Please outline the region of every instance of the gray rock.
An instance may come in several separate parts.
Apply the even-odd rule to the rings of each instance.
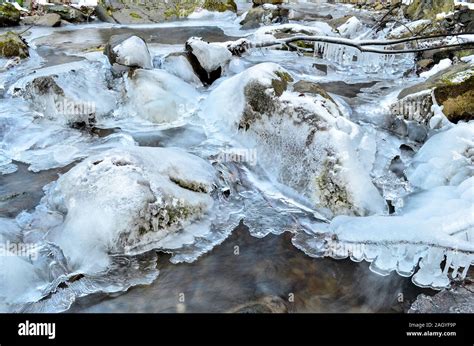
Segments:
[[[62,19],[72,23],[76,23],[85,22],[87,19],[83,12],[73,7],[62,5],[56,5],[52,6],[45,6],[44,9],[45,9],[47,13],[51,13],[58,14],[61,18]]]
[[[277,7],[276,9],[266,9],[262,6],[257,6],[249,10],[245,18],[239,23],[242,25],[241,29],[245,30],[259,27],[261,25],[268,25],[274,23],[287,23],[288,21],[289,10],[281,7]]]
[[[408,311],[408,313],[474,313],[474,284],[470,283],[451,289],[441,291],[433,296],[429,296],[424,294],[420,294],[412,305]]]

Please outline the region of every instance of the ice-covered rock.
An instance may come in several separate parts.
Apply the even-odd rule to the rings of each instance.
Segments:
[[[262,25],[270,25],[276,23],[288,23],[289,10],[278,5],[268,3],[261,6],[257,6],[252,8],[247,12],[243,18],[240,23],[242,25],[241,29],[244,30],[250,29],[257,28]]]
[[[232,134],[247,147],[256,148],[259,163],[273,179],[301,193],[317,207],[325,210],[328,215],[346,214],[365,215],[373,213],[383,213],[385,206],[384,201],[371,181],[369,174],[375,150],[375,143],[355,124],[340,115],[338,107],[326,93],[317,88],[309,88],[306,94],[290,91],[293,80],[289,73],[275,63],[263,63],[250,68],[243,72],[224,81],[211,92],[203,107],[202,116],[224,131]]]
[[[186,82],[195,85],[202,85],[202,83],[197,75],[194,71],[187,54],[183,52],[179,52],[177,53],[171,53],[164,57],[161,63],[161,68],[174,75],[180,78]]]
[[[127,33],[122,35],[115,35],[111,37],[104,50],[104,53],[108,58],[112,66],[116,64],[122,66],[130,68],[142,68],[149,69],[153,68],[152,59],[146,43],[143,39],[137,36],[131,36]]]
[[[411,166],[407,171],[407,176],[411,184],[422,189],[429,189],[437,186],[450,185],[459,185],[461,182],[474,175],[474,122],[460,123],[448,130],[437,134],[430,138],[423,146],[413,159]]]
[[[203,41],[201,38],[193,37],[186,42],[185,46],[186,50],[189,54],[189,59],[194,70],[204,84],[210,84],[222,75],[224,69],[232,57],[232,53],[223,45],[216,43],[210,43]]]
[[[403,116],[404,119],[411,120],[415,120],[422,124],[429,124],[431,118],[435,115],[434,111],[437,105],[442,106],[442,111],[449,121],[455,123],[459,121],[468,121],[473,119],[474,109],[474,93],[473,89],[474,77],[474,64],[459,63],[450,67],[450,60],[445,60],[444,66],[437,65],[433,71],[440,70],[423,82],[402,90],[398,96],[398,101],[391,107],[394,114]]]
[[[210,193],[213,188],[214,174],[213,168],[206,161],[178,149],[162,148],[133,147],[125,149],[114,149],[88,158],[63,175],[48,191],[43,201],[50,212],[58,212],[64,215],[64,222],[48,233],[48,240],[59,245],[71,266],[77,270],[87,271],[104,269],[109,262],[109,253],[139,253],[156,246],[171,233],[178,232],[203,217],[210,209],[213,203]]]
[[[118,96],[117,92],[109,88],[108,81],[111,77],[110,72],[99,62],[80,61],[72,63],[64,64],[59,68],[49,67],[37,70],[35,74],[29,75],[20,79],[10,87],[9,93],[17,96],[21,96],[29,102],[34,110],[41,113],[47,119],[75,127],[92,126],[98,118],[110,114],[116,107]]]
[[[356,17],[354,16],[350,18],[346,21],[346,22],[337,28],[337,30],[342,37],[349,38],[354,38],[362,33],[364,27],[360,20]]]
[[[193,112],[197,107],[198,100],[200,95],[194,87],[175,76],[163,70],[136,70],[130,75],[126,77],[126,87],[128,99],[122,112],[127,115],[135,115],[155,123],[173,122]]]

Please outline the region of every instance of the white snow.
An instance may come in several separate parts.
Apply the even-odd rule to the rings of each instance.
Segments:
[[[474,157],[474,122],[460,123],[448,130],[437,134],[430,138],[423,146],[414,158],[412,164],[407,173],[408,179],[413,185],[423,189],[429,189],[437,186],[450,185],[459,185],[461,182],[474,175],[474,166],[472,161]]]
[[[428,78],[438,73],[439,72],[444,70],[452,66],[452,61],[448,58],[441,60],[439,63],[434,66],[428,71],[424,72],[420,74],[420,77],[424,78]]]
[[[353,17],[349,18],[346,22],[337,28],[337,30],[342,37],[347,38],[354,38],[359,35],[361,34],[361,32],[364,28],[363,24],[360,21],[357,17],[353,16]]]
[[[136,36],[132,36],[122,42],[116,46],[112,48],[114,53],[117,55],[116,62],[122,65],[133,67],[139,67],[149,69],[153,68],[152,59],[150,53],[146,44],[144,40]]]
[[[86,159],[61,177],[49,190],[44,200],[48,210],[64,214],[64,223],[48,233],[48,239],[61,247],[72,268],[85,272],[94,272],[102,270],[109,264],[109,253],[134,253],[143,251],[151,246],[160,247],[156,244],[170,233],[178,231],[204,215],[214,203],[209,195],[214,178],[212,167],[206,161],[178,149],[161,148],[133,147],[125,149],[107,151]],[[180,208],[184,208],[189,211],[179,215]]]
[[[159,123],[174,122],[195,111],[200,95],[193,86],[185,82],[179,78],[163,70],[136,70],[131,77],[126,77],[127,101],[124,108],[119,111],[117,115],[124,116],[134,115],[155,123]]]
[[[201,38],[193,37],[186,42],[192,49],[192,53],[198,60],[200,64],[207,72],[211,72],[215,70],[220,67],[223,69],[233,56],[228,49],[219,44],[203,42]]]

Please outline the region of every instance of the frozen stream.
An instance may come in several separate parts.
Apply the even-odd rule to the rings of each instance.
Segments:
[[[426,226],[415,224],[421,219],[440,210],[426,202],[440,197],[434,189],[427,197],[397,173],[396,162],[409,166],[422,145],[408,138],[402,139],[387,129],[387,107],[400,90],[416,81],[416,77],[403,77],[413,65],[411,57],[360,57],[358,62],[349,61],[332,47],[324,46],[321,58],[280,50],[253,50],[239,59],[232,60],[226,74],[209,87],[173,90],[185,101],[177,108],[181,115],[177,120],[158,124],[135,115],[136,107],[121,104],[123,81],[111,76],[107,60],[100,50],[112,35],[133,32],[147,40],[156,70],[163,68],[163,59],[167,54],[183,50],[184,42],[191,36],[199,36],[208,41],[222,42],[252,35],[255,31],[239,31],[232,17],[206,21],[194,20],[156,25],[122,27],[105,24],[49,29],[34,29],[28,38],[33,55],[24,63],[0,74],[0,239],[31,244],[26,260],[0,257],[0,311],[55,312],[206,312],[239,311],[339,312],[404,311],[419,292],[434,293],[430,288],[441,288],[447,285],[437,269],[446,254],[453,263],[442,274],[453,271],[465,277],[473,256],[442,251],[439,246],[456,246],[458,240],[436,235],[430,238],[429,230],[438,220],[429,221]],[[215,118],[225,117],[233,106],[211,102],[230,79],[254,66],[269,62],[278,63],[296,79],[321,83],[338,105],[341,116],[357,126],[357,142],[369,159],[360,166],[371,166],[370,177],[389,206],[374,217],[336,217],[314,207],[306,196],[280,183],[272,169],[263,169],[266,152],[227,131]],[[63,216],[49,209],[43,196],[54,193],[57,178],[88,157],[113,149],[138,147],[178,147],[211,163],[218,174],[211,211],[206,218],[157,242],[144,244],[128,253],[100,253],[101,237],[89,232],[75,238],[61,235]],[[22,91],[34,77],[56,74],[65,88],[95,106],[95,112],[102,114],[91,129],[71,128],[60,122],[44,118],[41,110],[32,105]],[[451,217],[461,220],[459,235],[467,252],[472,246],[472,226],[463,233],[463,213]],[[77,215],[85,220],[73,224],[89,227],[89,220],[102,218],[99,210]],[[362,190],[364,184],[354,167],[354,178],[350,182]],[[457,193],[446,188],[441,198],[453,202]],[[412,276],[420,258],[425,258],[424,270]],[[403,220],[405,203],[415,211]],[[246,161],[227,159],[236,153],[246,156]],[[395,211],[397,220],[387,223],[384,218]],[[415,237],[407,233],[418,227],[421,235]],[[45,110],[48,101],[36,99]],[[426,211],[419,211],[419,203],[428,205]],[[316,68],[327,64],[327,74]],[[389,227],[403,229],[398,236]],[[291,156],[292,152],[280,152],[281,156]]]

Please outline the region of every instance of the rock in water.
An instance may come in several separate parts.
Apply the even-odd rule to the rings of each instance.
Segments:
[[[174,75],[180,78],[184,81],[198,86],[202,86],[202,83],[198,76],[195,72],[189,60],[188,53],[184,52],[176,52],[168,55],[163,58],[161,62],[161,68]]]
[[[46,6],[44,7],[47,13],[53,13],[59,15],[62,19],[72,23],[76,23],[85,22],[87,19],[85,15],[79,10],[73,7],[62,5],[55,5],[53,6]]]
[[[432,76],[425,82],[407,88],[401,91],[397,102],[391,107],[394,114],[402,117],[407,120],[414,120],[427,126],[434,115],[433,108],[433,99],[432,94],[434,94],[434,98],[439,105],[443,107],[442,111],[448,120],[454,123],[461,121],[469,121],[474,119],[474,65],[461,63],[443,70]]]
[[[8,58],[13,57],[27,58],[29,55],[28,47],[24,40],[17,34],[13,32],[7,32],[7,33],[0,35],[0,56]]]
[[[203,5],[202,8],[211,11],[223,12],[228,11],[237,12],[237,6],[234,0],[205,0]]]
[[[175,76],[162,70],[137,70],[126,78],[126,84],[128,100],[126,113],[135,115],[152,122],[159,123],[172,122],[177,120],[190,113],[196,109],[199,96],[199,94],[194,87]]]
[[[286,70],[273,63],[262,63],[224,81],[212,91],[205,103],[202,113],[208,120],[231,134],[247,147],[257,150],[258,163],[264,168],[272,179],[291,188],[304,196],[318,208],[322,208],[329,217],[339,214],[362,215],[385,212],[385,202],[371,180],[369,173],[373,163],[376,143],[355,124],[341,116],[338,107],[326,92],[316,86],[300,83],[295,84],[298,90],[305,90],[305,94],[291,91],[293,79]]]
[[[25,25],[33,25],[40,26],[53,27],[57,27],[61,25],[61,16],[56,13],[48,13],[40,16],[38,15],[26,17],[22,20],[22,24]]]
[[[127,68],[142,68],[149,69],[153,68],[152,59],[146,43],[143,39],[137,36],[133,36],[126,34],[122,35],[115,35],[111,37],[104,50],[104,53],[108,58],[112,66],[117,64]]]
[[[232,53],[224,46],[216,43],[210,43],[204,42],[201,38],[193,37],[187,41],[185,46],[186,50],[189,54],[189,59],[194,70],[204,84],[210,84],[220,77],[224,68],[232,57]]]
[[[112,35],[103,52],[108,58],[110,63],[114,66],[115,64],[123,66],[127,68],[146,68],[148,69],[153,68],[152,58],[149,51],[146,43],[142,38],[128,34],[123,34],[119,35]]]
[[[111,77],[110,71],[103,67],[101,63],[77,62],[69,64],[64,64],[62,70],[56,70],[56,74],[51,74],[51,68],[38,69],[36,73],[23,77],[10,87],[9,93],[14,96],[21,96],[30,103],[32,108],[43,115],[45,119],[72,127],[87,128],[93,126],[97,118],[108,115],[116,108],[118,95],[113,91],[108,89],[108,81]]]
[[[19,10],[15,8],[12,4],[6,3],[0,5],[0,26],[4,27],[9,26],[15,26],[19,24],[20,20],[20,14]]]
[[[267,3],[262,6],[252,7],[247,13],[244,18],[240,23],[242,25],[241,29],[244,30],[255,28],[257,28],[261,25],[269,25],[273,23],[288,23],[289,10],[280,6],[274,5]]]
[[[210,195],[214,180],[214,172],[212,166],[204,160],[178,149],[168,148],[131,147],[126,149],[113,149],[88,158],[60,177],[48,192],[45,201],[48,208],[64,215],[64,223],[48,235],[50,240],[60,245],[71,265],[79,270],[99,270],[107,267],[109,254],[114,253],[130,254],[145,251],[170,234],[179,231],[202,218],[212,208],[213,200]],[[86,262],[96,268],[83,268],[82,264]],[[89,260],[83,259],[86,252]]]

